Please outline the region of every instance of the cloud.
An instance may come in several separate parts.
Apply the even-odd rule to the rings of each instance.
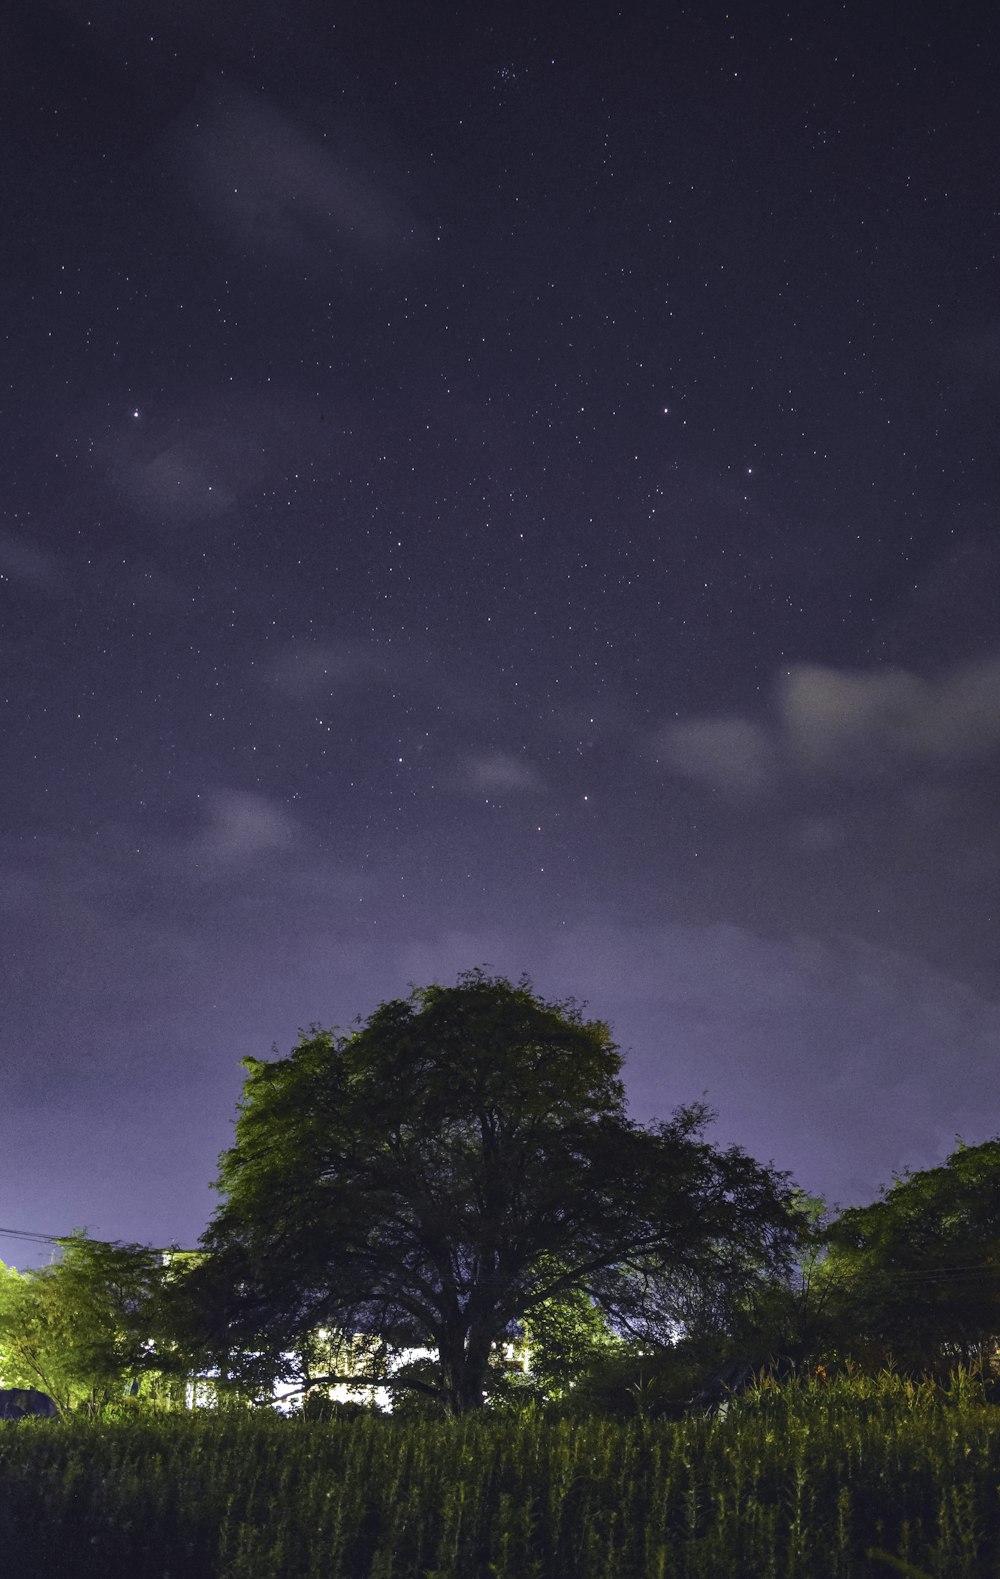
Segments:
[[[951,359],[954,365],[975,384],[995,382],[1000,376],[1000,322],[992,321],[973,333],[961,336],[953,345]]]
[[[283,696],[304,704],[317,704],[332,696],[345,701],[365,699],[367,693],[381,693],[382,697],[420,699],[452,715],[480,719],[491,698],[492,677],[477,670],[475,654],[459,658],[440,654],[419,639],[397,638],[388,633],[366,641],[335,637],[327,639],[291,641],[278,656],[261,664],[261,678]]]
[[[1000,745],[1000,655],[961,669],[939,687],[927,723],[928,746],[937,754],[975,759],[991,755]]]
[[[181,442],[159,453],[146,463],[135,463],[128,468],[124,480],[126,489],[136,501],[158,515],[179,524],[189,524],[223,515],[231,506],[235,498],[212,470],[203,466],[187,444]]]
[[[280,802],[256,792],[233,790],[215,790],[208,797],[207,824],[191,845],[191,851],[198,863],[238,869],[256,864],[264,858],[290,850],[298,839],[298,825]]]
[[[961,762],[989,755],[1000,743],[1000,656],[964,668],[935,683],[926,681],[901,669],[881,669],[852,673],[802,664],[789,670],[781,687],[779,707],[789,750],[805,767],[857,773],[882,772],[896,764],[908,762]]]
[[[766,729],[754,722],[736,717],[708,717],[664,726],[655,742],[656,756],[681,776],[698,781],[725,793],[741,795],[755,794],[769,787],[774,777],[777,759],[773,744]]]
[[[54,555],[21,536],[0,531],[0,575],[22,584],[50,593],[59,592],[62,584],[62,568],[59,560]]]
[[[333,238],[364,257],[380,258],[412,249],[419,227],[398,198],[353,166],[323,138],[311,136],[252,93],[218,83],[175,135],[175,157],[198,202],[231,245],[295,259],[326,249]]]
[[[231,511],[237,497],[257,480],[261,470],[261,412],[243,403],[238,413],[218,401],[191,400],[167,410],[131,415],[123,411],[116,431],[102,447],[111,482],[143,520],[181,528],[217,521]]]
[[[988,758],[1000,748],[1000,655],[990,655],[931,682],[896,666],[850,672],[820,665],[797,664],[785,670],[778,681],[772,719],[764,722],[741,717],[704,717],[668,723],[653,739],[657,758],[676,774],[741,797],[756,795],[783,780],[804,783],[909,779],[935,769],[956,769]]]
[[[113,430],[100,446],[111,483],[143,518],[179,527],[213,523],[228,517],[227,528],[239,527],[232,517],[234,504],[249,502],[262,505],[275,498],[281,477],[316,458],[318,444],[344,444],[343,427],[318,421],[317,409],[291,388],[211,390],[190,385],[139,410],[123,408]]]
[[[925,711],[928,686],[914,676],[895,669],[851,673],[818,666],[798,665],[789,670],[781,684],[779,706],[785,733],[785,742],[794,757],[807,768],[843,768],[877,764],[904,751],[916,720]]]
[[[842,818],[831,816],[809,816],[802,819],[792,831],[789,841],[792,848],[801,852],[811,853],[828,851],[844,845],[846,838],[846,829]]]
[[[542,780],[536,770],[520,756],[500,751],[469,757],[463,767],[462,780],[466,788],[476,791],[496,794],[534,792],[543,788]]]
[[[344,686],[376,679],[388,679],[387,668],[371,647],[346,641],[296,643],[288,647],[269,669],[270,680],[279,691],[290,697],[301,700],[325,695]]]

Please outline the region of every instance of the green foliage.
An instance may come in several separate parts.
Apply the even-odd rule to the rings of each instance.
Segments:
[[[842,1334],[837,1296],[838,1282],[827,1271],[829,1218],[823,1200],[794,1190],[790,1208],[798,1222],[797,1245],[794,1264],[777,1276],[763,1275],[735,1298],[728,1297],[692,1315],[685,1323],[681,1351],[702,1382],[726,1364],[737,1360],[764,1372],[778,1366],[786,1373],[791,1369],[808,1369],[836,1349]]]
[[[697,1386],[709,1369],[702,1354],[691,1355],[682,1345],[645,1346],[639,1342],[620,1342],[592,1352],[586,1364],[568,1380],[564,1390],[553,1394],[547,1411],[548,1417],[577,1420],[597,1416],[620,1419],[681,1419]]]
[[[879,1572],[920,1573],[930,1579],[979,1579],[1000,1569],[1000,1439],[994,1413],[968,1375],[948,1389],[887,1375],[753,1389],[723,1419],[557,1421],[514,1415],[403,1423],[363,1412],[327,1421],[282,1420],[267,1412],[140,1417],[131,1423],[47,1422],[0,1426],[0,1545],[9,1571],[29,1579],[75,1579],[82,1571],[123,1579],[439,1579],[838,1579],[869,1579]]]
[[[522,1348],[529,1367],[533,1387],[541,1397],[553,1399],[564,1398],[581,1377],[625,1346],[611,1328],[606,1315],[584,1287],[571,1283],[557,1294],[534,1305],[523,1324]],[[548,1270],[554,1274],[562,1269],[552,1265]],[[545,1271],[544,1262],[538,1270]]]
[[[708,1115],[700,1106],[677,1110],[671,1122],[644,1129],[627,1119],[618,1051],[605,1024],[584,1020],[572,1003],[544,1003],[529,986],[471,971],[453,987],[432,986],[382,1006],[352,1034],[312,1029],[288,1057],[267,1063],[250,1060],[234,1147],[222,1157],[219,1185],[226,1198],[205,1240],[210,1259],[192,1275],[208,1347],[223,1368],[259,1388],[302,1373],[297,1356],[312,1331],[377,1334],[394,1350],[431,1347],[438,1355],[433,1389],[446,1410],[456,1414],[480,1406],[490,1387],[492,1358],[521,1322],[545,1323],[553,1301],[599,1306],[626,1332],[668,1332],[680,1298],[705,1287],[734,1298],[783,1260],[797,1230],[786,1181],[734,1148],[719,1152],[701,1137]]]
[[[830,1331],[835,1345],[859,1361],[878,1366],[890,1355],[896,1364],[912,1372],[949,1371],[957,1361],[988,1361],[996,1350],[1000,1331],[1000,1138],[975,1146],[960,1146],[941,1167],[900,1176],[877,1203],[843,1212],[827,1229],[828,1254],[822,1272],[834,1320]]]
[[[0,1374],[4,1385],[34,1387],[48,1393],[62,1410],[84,1406],[94,1410],[124,1398],[127,1387],[147,1396],[170,1389],[161,1372],[168,1362],[156,1350],[155,1340],[161,1335],[163,1271],[158,1253],[137,1245],[109,1244],[75,1233],[62,1242],[59,1258],[53,1265],[21,1274],[0,1264]]]

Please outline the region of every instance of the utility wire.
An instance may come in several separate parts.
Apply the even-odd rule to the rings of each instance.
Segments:
[[[44,1233],[17,1229],[0,1228],[0,1237],[6,1237],[32,1241],[58,1244],[64,1242],[67,1236],[59,1237]]]
[[[0,1238],[10,1238],[25,1241],[51,1244],[61,1246],[71,1243],[75,1236],[71,1234],[57,1236],[45,1233],[18,1229],[0,1227]],[[119,1241],[109,1241],[86,1234],[85,1238],[89,1243],[114,1248],[122,1243]],[[182,1250],[179,1246],[173,1245],[164,1249],[183,1254],[192,1254],[198,1252]],[[152,1249],[157,1248],[143,1245],[142,1249]]]

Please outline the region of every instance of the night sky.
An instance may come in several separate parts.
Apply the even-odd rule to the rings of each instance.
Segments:
[[[999,30],[989,6],[425,5],[362,0],[39,0],[9,9],[3,43],[2,699],[0,1227],[191,1245],[205,1226],[248,1055],[290,1049],[300,1026],[349,1024],[383,999],[482,963],[610,1021],[623,1048],[633,1116],[644,1121],[704,1095],[720,1114],[714,1130],[844,1206],[999,1130],[1000,421]],[[23,1266],[47,1254],[0,1237],[0,1256]]]

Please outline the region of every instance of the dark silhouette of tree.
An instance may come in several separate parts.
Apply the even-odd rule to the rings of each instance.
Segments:
[[[302,1379],[301,1360],[320,1331],[342,1342],[360,1334],[382,1339],[375,1349],[430,1348],[437,1363],[411,1382],[457,1415],[484,1403],[497,1346],[533,1313],[573,1291],[593,1301],[622,1333],[668,1341],[680,1296],[698,1286],[737,1295],[785,1263],[797,1227],[787,1180],[734,1147],[720,1151],[702,1138],[709,1112],[701,1105],[678,1109],[669,1122],[643,1128],[627,1118],[618,1050],[605,1023],[584,1020],[573,1003],[544,1003],[530,988],[475,970],[450,987],[431,986],[382,1005],[351,1034],[312,1028],[289,1056],[272,1062],[249,1061],[234,1145],[222,1158],[219,1185],[226,1198],[204,1239],[207,1259],[190,1280],[209,1350],[226,1372],[259,1387],[278,1377]]]
[[[914,1371],[947,1371],[958,1363],[979,1364],[995,1352],[1000,1334],[1000,1138],[974,1146],[960,1145],[941,1167],[900,1175],[877,1203],[844,1211],[826,1230],[829,1252],[822,1270],[831,1290],[837,1342],[855,1358],[882,1364],[887,1357]]]

